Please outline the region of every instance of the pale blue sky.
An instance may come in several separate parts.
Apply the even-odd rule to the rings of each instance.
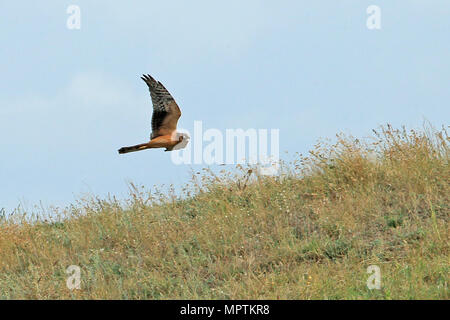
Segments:
[[[138,76],[148,72],[165,84],[182,108],[181,127],[192,130],[194,120],[202,120],[204,128],[257,128],[280,128],[280,149],[290,153],[308,151],[319,137],[333,137],[339,130],[365,137],[378,125],[388,122],[396,126],[421,127],[424,117],[437,127],[449,124],[450,76],[450,2],[446,0],[388,0],[252,1],[134,1],[132,6],[122,1],[16,1],[0,2],[0,137],[0,206],[10,210],[21,202],[26,206],[37,204],[62,206],[72,202],[82,193],[126,195],[127,180],[148,186],[173,183],[178,186],[189,181],[190,166],[174,166],[169,153],[153,150],[118,156],[117,150],[120,146],[145,142],[150,132],[151,104],[146,86]],[[372,4],[380,6],[382,30],[366,29],[366,8]],[[81,30],[66,29],[67,7],[73,3],[81,7]]]

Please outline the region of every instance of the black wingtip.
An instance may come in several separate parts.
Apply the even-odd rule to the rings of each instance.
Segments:
[[[156,81],[151,75],[147,74],[143,74],[141,78],[142,80],[148,84],[151,84],[156,82]]]

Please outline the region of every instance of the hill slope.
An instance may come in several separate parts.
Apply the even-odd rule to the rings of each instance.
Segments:
[[[130,199],[124,203],[113,199],[94,199],[84,200],[63,212],[60,221],[53,222],[14,217],[0,219],[0,299],[33,299],[249,299],[399,299],[448,299],[449,251],[449,139],[445,131],[431,133],[399,130],[387,126],[376,133],[373,140],[363,142],[351,137],[338,136],[337,143],[332,145],[321,143],[306,157],[299,156],[298,161],[283,165],[281,177],[258,176],[255,169],[241,168],[238,174],[225,172],[217,176],[211,172],[195,175],[182,198],[156,192],[150,193],[133,186]],[[381,290],[369,290],[366,284],[369,265],[379,266],[381,273]],[[68,290],[66,268],[71,265],[78,265],[81,271],[80,289]]]

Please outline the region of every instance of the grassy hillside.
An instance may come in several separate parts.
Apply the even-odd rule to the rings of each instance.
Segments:
[[[281,177],[260,177],[254,168],[237,168],[238,173],[223,172],[219,175],[206,171],[193,177],[181,196],[156,191],[148,192],[143,188],[132,186],[131,197],[126,201],[93,199],[83,200],[61,213],[56,222],[45,218],[29,219],[19,214],[0,220],[0,298],[5,299],[248,299],[448,299],[449,262],[449,138],[445,130],[420,132],[393,129],[388,126],[374,133],[373,138],[364,141],[338,135],[336,144],[319,143],[307,156],[298,155],[296,162],[283,164]],[[66,267],[77,264],[81,269],[81,289],[71,291],[66,286]],[[381,271],[381,290],[369,290],[366,285],[369,265],[378,265]]]

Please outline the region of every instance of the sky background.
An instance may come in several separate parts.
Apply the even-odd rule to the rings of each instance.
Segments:
[[[319,137],[331,137],[342,131],[361,137],[370,135],[372,129],[388,122],[397,127],[420,128],[425,118],[437,127],[449,124],[450,76],[450,0],[359,0],[279,1],[133,1],[131,5],[121,1],[80,0],[66,1],[17,1],[0,2],[0,208],[11,210],[21,203],[26,209],[40,203],[44,206],[66,206],[87,192],[104,198],[108,193],[123,197],[127,194],[129,180],[147,186],[173,184],[178,187],[188,183],[191,170],[202,166],[173,165],[169,153],[153,150],[118,156],[117,149],[122,146],[145,142],[150,133],[151,103],[146,85],[139,77],[143,73],[151,74],[168,88],[184,112],[178,126],[193,131],[194,120],[202,120],[204,128],[280,129],[280,152],[305,152],[311,149]],[[369,30],[366,26],[368,5],[378,5],[381,9],[381,30]],[[70,15],[65,11],[73,3],[81,8],[81,30],[69,30],[65,24]]]

